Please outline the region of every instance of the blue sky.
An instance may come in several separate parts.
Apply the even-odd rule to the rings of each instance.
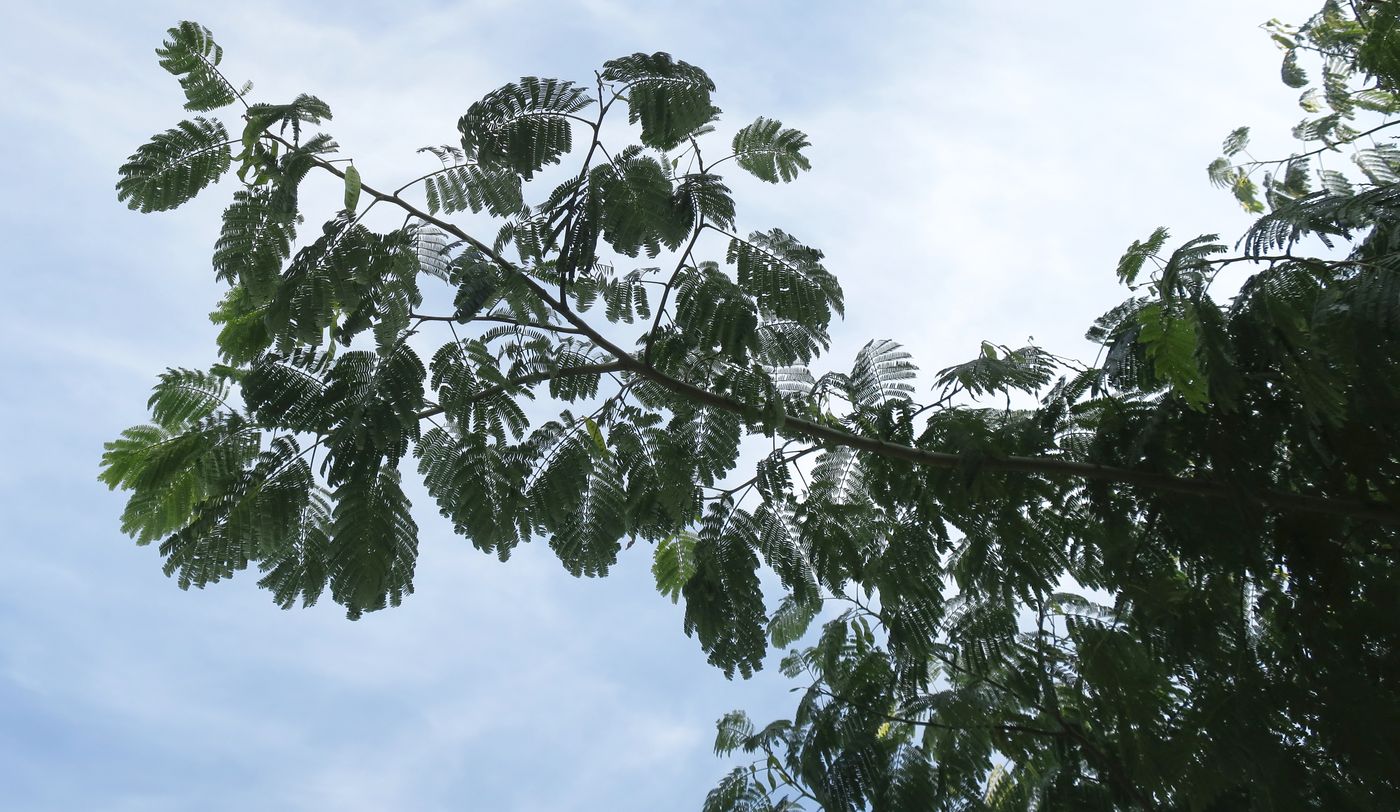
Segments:
[[[1300,21],[1312,2],[1051,3],[777,2],[494,2],[470,3],[271,3],[11,4],[0,40],[0,234],[8,251],[0,266],[0,524],[0,807],[9,810],[339,809],[645,810],[696,807],[726,766],[710,754],[714,718],[737,706],[764,720],[789,712],[792,686],[771,668],[749,681],[726,681],[681,632],[681,611],[653,591],[646,545],[635,546],[604,581],[571,579],[540,543],[502,564],[471,549],[420,499],[421,553],[415,594],[401,607],[351,624],[333,604],[283,613],[245,577],[186,594],[163,576],[155,549],[136,547],[117,531],[121,500],[95,480],[102,443],[143,418],[147,389],[164,366],[206,366],[214,357],[208,314],[219,294],[207,260],[230,187],[227,181],[176,214],[137,216],[114,200],[115,168],[149,135],[181,118],[179,89],[151,55],[167,27],[186,17],[206,23],[226,49],[226,68],[270,101],[312,91],[337,112],[331,130],[369,182],[395,185],[425,170],[417,146],[452,141],[456,118],[481,94],[524,73],[586,79],[603,60],[635,51],[666,50],[711,72],[730,131],[762,113],[809,133],[814,171],[785,188],[732,178],[744,228],[782,227],[823,250],[846,287],[848,319],[836,327],[829,363],[841,369],[869,337],[897,339],[930,371],[971,357],[982,338],[1015,345],[1032,335],[1052,351],[1083,355],[1082,329],[1122,296],[1111,271],[1125,245],[1165,224],[1181,239],[1208,230],[1234,237],[1248,221],[1224,195],[1208,188],[1203,169],[1230,128],[1254,123],[1261,155],[1285,154],[1294,94],[1277,81],[1277,53],[1255,25],[1272,16]],[[340,190],[324,183],[310,200],[328,214]]]

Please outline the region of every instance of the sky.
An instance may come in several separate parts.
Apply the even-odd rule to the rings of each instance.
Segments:
[[[336,111],[330,130],[370,184],[393,187],[431,168],[415,148],[454,140],[456,119],[481,94],[525,74],[587,80],[604,60],[638,51],[667,51],[710,72],[728,132],[762,114],[808,133],[813,171],[786,187],[730,176],[744,229],[780,227],[823,251],[847,291],[847,320],[834,326],[830,368],[844,369],[865,340],[888,337],[905,344],[928,373],[974,356],[982,339],[1083,357],[1085,326],[1125,296],[1112,271],[1125,246],[1163,224],[1179,239],[1215,231],[1232,240],[1250,220],[1204,176],[1223,136],[1238,125],[1256,125],[1256,156],[1287,154],[1287,129],[1302,115],[1278,77],[1278,53],[1257,25],[1272,16],[1299,22],[1314,9],[1310,1],[900,3],[632,1],[247,3],[7,3],[0,51],[0,236],[6,249],[0,271],[0,655],[0,807],[9,810],[621,810],[696,809],[728,765],[711,754],[715,718],[738,706],[764,721],[790,713],[793,686],[770,667],[751,680],[726,680],[681,631],[681,610],[653,590],[647,545],[632,547],[606,580],[572,579],[542,543],[525,546],[506,564],[477,552],[419,498],[420,552],[415,594],[401,606],[351,623],[334,604],[281,612],[248,574],[187,593],[161,574],[159,554],[119,534],[122,498],[96,481],[102,443],[145,418],[147,390],[165,366],[205,367],[216,358],[208,315],[220,293],[208,259],[233,182],[226,180],[177,213],[137,215],[115,200],[116,169],[145,138],[182,118],[180,89],[152,56],[166,28],[185,18],[205,23],[225,49],[225,69],[269,102],[314,92]],[[340,189],[323,183],[308,200],[328,216]]]

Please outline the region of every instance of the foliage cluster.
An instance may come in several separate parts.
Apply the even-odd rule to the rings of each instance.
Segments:
[[[721,173],[726,161],[766,182],[790,182],[809,167],[806,135],[762,117],[721,141],[712,83],[701,69],[658,52],[607,61],[591,86],[532,76],[492,91],[459,119],[460,144],[425,148],[442,166],[391,193],[364,183],[327,135],[303,132],[331,117],[319,98],[255,104],[221,73],[222,52],[204,27],[182,22],[158,52],[197,114],[241,104],[242,133],[199,115],[155,136],[121,168],[118,197],[141,212],[174,209],[236,167],[238,181],[212,261],[229,291],[214,313],[221,362],[204,371],[168,370],[150,398],[152,420],[107,445],[102,481],[132,491],[122,528],[159,549],[182,587],[205,586],[254,565],[279,605],[312,604],[327,594],[352,616],[399,603],[412,590],[418,533],[399,477],[410,459],[442,514],[479,549],[506,559],[520,543],[545,540],[572,574],[604,576],[636,539],[652,545],[659,591],[684,605],[684,626],[725,674],[751,675],[778,648],[784,672],[805,685],[792,718],[757,727],[738,711],[720,720],[716,750],[754,754],[713,791],[705,809],[1352,809],[1400,805],[1400,596],[1396,576],[1400,454],[1400,150],[1384,136],[1400,106],[1400,13],[1395,2],[1329,3],[1303,26],[1269,25],[1308,117],[1294,132],[1307,149],[1277,162],[1250,158],[1247,129],[1232,132],[1208,175],[1260,218],[1233,250],[1210,234],[1169,249],[1165,228],[1131,245],[1116,270],[1132,297],[1095,321],[1087,336],[1103,348],[1094,364],[1078,364],[1041,349],[984,343],[974,359],[942,369],[924,401],[911,357],[890,340],[867,343],[846,373],[812,370],[844,299],[820,252],[781,230],[745,231]],[[303,240],[299,188],[313,170],[344,181],[345,206]],[[638,141],[619,149],[601,139],[606,115],[621,103]],[[478,238],[447,217],[462,211],[494,217],[496,234]],[[376,205],[399,209],[403,227],[376,234],[363,221]],[[736,472],[747,435],[769,446],[750,478]],[[1211,286],[1219,273],[1249,274],[1236,295],[1219,301]],[[525,403],[540,396],[558,405],[558,417],[537,424]],[[775,572],[783,594],[762,595],[759,567]],[[723,241],[723,255],[702,257],[704,235]],[[424,312],[445,290],[451,312]],[[529,184],[562,174],[542,195]]]

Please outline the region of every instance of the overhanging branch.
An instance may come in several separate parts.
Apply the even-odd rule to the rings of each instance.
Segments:
[[[1232,485],[1210,480],[1045,457],[1006,457],[984,459],[979,466],[983,471],[1077,478],[1092,481],[1126,484],[1166,492],[1229,500],[1244,499],[1273,509],[1344,516],[1400,525],[1400,512],[1393,505],[1350,499],[1312,496],[1276,490],[1242,491]],[[741,415],[752,412],[747,404],[669,376],[613,343],[521,269],[453,223],[428,214],[397,195],[388,194],[362,183],[362,193],[399,207],[408,214],[440,228],[481,252],[505,271],[517,275],[547,306],[616,360],[608,364],[581,366],[520,379],[512,385],[541,382],[565,374],[625,372],[644,378],[691,401]],[[783,421],[780,431],[815,441],[933,468],[956,469],[967,464],[963,455],[922,449],[859,435],[838,427],[790,416]],[[311,156],[316,165],[343,179],[344,172],[318,156]],[[441,407],[420,413],[421,418],[441,413]],[[270,138],[291,146],[278,136],[268,133]]]

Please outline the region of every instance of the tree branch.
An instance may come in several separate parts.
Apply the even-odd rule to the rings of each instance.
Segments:
[[[485,322],[498,323],[562,333],[582,334],[577,328],[561,325],[541,322],[517,320],[498,316],[474,316],[463,320],[454,315],[431,315],[415,313],[410,313],[410,319],[421,321],[432,321],[462,323]]]
[[[1052,477],[1072,477],[1093,481],[1127,484],[1172,493],[1231,500],[1245,499],[1273,509],[1343,516],[1400,525],[1400,510],[1390,504],[1352,499],[1321,497],[1274,490],[1242,492],[1231,483],[1047,457],[1006,456],[984,459],[979,468],[985,472],[1020,473]],[[508,273],[515,274],[542,301],[586,337],[617,360],[607,370],[633,373],[693,402],[742,415],[751,413],[749,405],[668,375],[619,347],[518,267],[456,225],[431,215],[402,199],[362,183],[362,193],[392,203],[420,220],[436,225],[481,252]],[[958,469],[967,463],[961,454],[931,451],[852,433],[848,430],[798,417],[787,417],[778,431],[930,468]],[[312,156],[313,162],[343,180],[344,172],[318,156]]]
[[[1400,124],[1400,118],[1382,124],[1355,135],[1307,152],[1297,154],[1281,159],[1265,161],[1256,160],[1241,164],[1238,166],[1254,168],[1288,163],[1298,159],[1315,156],[1330,151],[1340,151],[1336,148],[1342,145],[1351,144],[1358,140],[1390,127]]]
[[[669,295],[680,273],[685,266],[687,259],[692,259],[691,254],[699,236],[705,228],[704,215],[699,215],[699,220],[694,231],[677,264],[672,274],[664,285],[651,329],[648,333],[642,360],[644,364],[650,365],[650,362],[655,336],[666,307]]]
[[[615,363],[582,365],[526,375],[501,384],[488,387],[477,393],[466,402],[476,402],[496,395],[518,386],[524,386],[579,375],[600,375],[625,369],[622,365]],[[418,412],[416,416],[420,419],[426,419],[445,412],[444,406],[436,405]]]

